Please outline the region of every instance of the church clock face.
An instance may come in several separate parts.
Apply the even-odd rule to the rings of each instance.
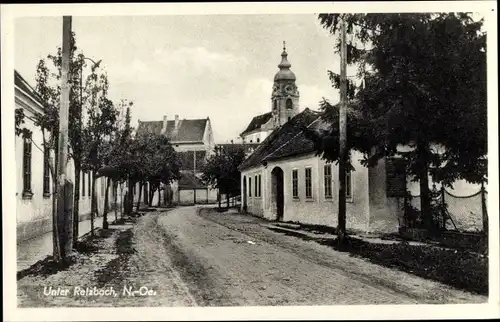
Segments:
[[[287,85],[285,88],[285,92],[289,94],[291,94],[293,92],[293,88],[294,89],[292,85]]]

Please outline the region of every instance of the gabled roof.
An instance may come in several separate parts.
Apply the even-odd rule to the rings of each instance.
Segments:
[[[307,108],[304,111],[298,114],[278,129],[271,133],[243,163],[238,167],[242,170],[252,167],[261,165],[268,160],[294,155],[299,155],[310,152],[312,144],[310,145],[302,132],[305,127],[308,127],[320,117],[320,113],[311,110]],[[294,146],[293,143],[298,144],[298,146]]]
[[[38,107],[43,109],[44,106],[43,101],[39,95],[34,89],[20,74],[17,70],[14,70],[14,83],[16,87],[17,87],[24,92],[36,103],[40,105],[41,106]]]
[[[223,149],[227,147],[229,148],[239,146],[237,147],[241,147],[244,150],[246,154],[249,153],[253,152],[260,144],[261,143],[229,143],[225,144],[217,144],[217,147],[222,147]]]
[[[175,120],[167,121],[166,131],[166,135],[172,143],[183,142],[203,142],[203,139],[206,127],[208,123],[208,119],[183,119],[179,121],[177,131],[175,128]],[[161,134],[163,126],[163,121],[139,121],[137,132],[138,134],[147,132],[157,134]]]
[[[145,133],[157,134],[161,134],[161,132],[163,125],[163,121],[139,121],[137,132],[138,135]]]
[[[254,117],[246,129],[240,135],[242,136],[255,130],[260,129],[262,125],[266,124],[272,117],[272,112],[270,112],[260,115]]]
[[[295,136],[283,145],[265,157],[262,161],[267,161],[276,160],[282,158],[305,154],[315,152],[315,148],[314,144],[306,135],[302,130]],[[326,123],[322,122],[320,117],[307,126],[309,130],[316,130],[325,127]]]
[[[193,174],[195,173],[188,171],[184,172],[181,172],[181,177],[178,183],[178,188],[181,189],[206,189],[207,187],[208,186],[204,185],[202,181]]]

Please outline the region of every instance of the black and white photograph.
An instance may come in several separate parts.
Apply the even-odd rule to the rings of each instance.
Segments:
[[[2,178],[4,262],[4,306],[9,310],[8,321],[85,319],[170,320],[313,318],[339,319],[481,317],[500,318],[499,281],[497,34],[496,1],[437,1],[433,3],[406,2],[273,3],[199,3],[2,5]]]

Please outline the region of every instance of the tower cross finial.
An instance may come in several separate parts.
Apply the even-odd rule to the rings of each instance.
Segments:
[[[287,42],[283,41],[283,50],[286,51],[286,43]]]

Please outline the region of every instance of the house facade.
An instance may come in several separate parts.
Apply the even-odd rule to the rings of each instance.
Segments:
[[[208,156],[214,151],[215,145],[210,119],[180,119],[176,114],[174,120],[168,120],[166,115],[162,121],[139,121],[137,132],[138,134],[146,132],[164,135],[168,137],[174,149],[178,154],[181,160],[181,179],[170,184],[166,189],[170,191],[173,203],[184,204],[213,203],[217,201],[217,190],[204,184],[201,180],[201,166]],[[153,196],[153,204],[158,203],[158,195]],[[147,191],[147,186],[143,188]]]
[[[26,138],[21,135],[15,137],[16,181],[16,205],[17,241],[20,242],[52,231],[52,180],[49,168],[44,156],[43,136],[40,127],[35,125],[36,116],[44,112],[42,101],[34,90],[16,70],[14,74],[15,83],[15,109],[21,109],[25,115],[24,122],[21,127],[27,129],[29,134]],[[90,217],[91,201],[90,195],[91,187],[91,173],[82,172],[80,183],[80,197],[79,206],[80,220],[84,220]],[[101,214],[104,207],[105,187],[105,179],[99,178],[96,182],[96,191],[98,203],[98,210]],[[74,161],[69,157],[67,169],[68,179],[74,183]],[[113,196],[109,195],[112,201]]]
[[[305,126],[312,130],[326,126],[317,112],[306,109],[273,133],[241,165],[242,210],[273,220],[297,222],[333,226],[337,226],[338,196],[338,168],[335,164],[326,162],[316,155],[313,143],[305,135],[300,127]],[[347,189],[347,227],[359,231],[392,231],[398,229],[398,217],[402,216],[398,208],[398,199],[389,197],[385,192],[385,167],[383,163],[373,169],[366,168],[359,163],[363,156],[353,152],[351,162],[354,169],[346,174]]]
[[[306,127],[310,130],[326,129],[329,125],[322,120],[320,113],[306,109],[271,134],[241,165],[242,210],[272,220],[317,224],[336,227],[338,210],[338,166],[334,163],[329,163],[317,156],[313,142],[307,137],[302,129]],[[408,191],[415,197],[408,202],[419,209],[419,190],[417,184],[396,168],[401,164],[397,157],[380,159],[375,167],[366,167],[361,164],[362,154],[352,150],[351,155],[352,168],[346,175],[346,225],[348,229],[361,232],[397,232],[404,224],[405,193]],[[445,198],[451,218],[447,228],[469,231],[476,231],[482,228],[481,200],[479,194],[480,186],[460,181],[451,188],[447,188]]]

